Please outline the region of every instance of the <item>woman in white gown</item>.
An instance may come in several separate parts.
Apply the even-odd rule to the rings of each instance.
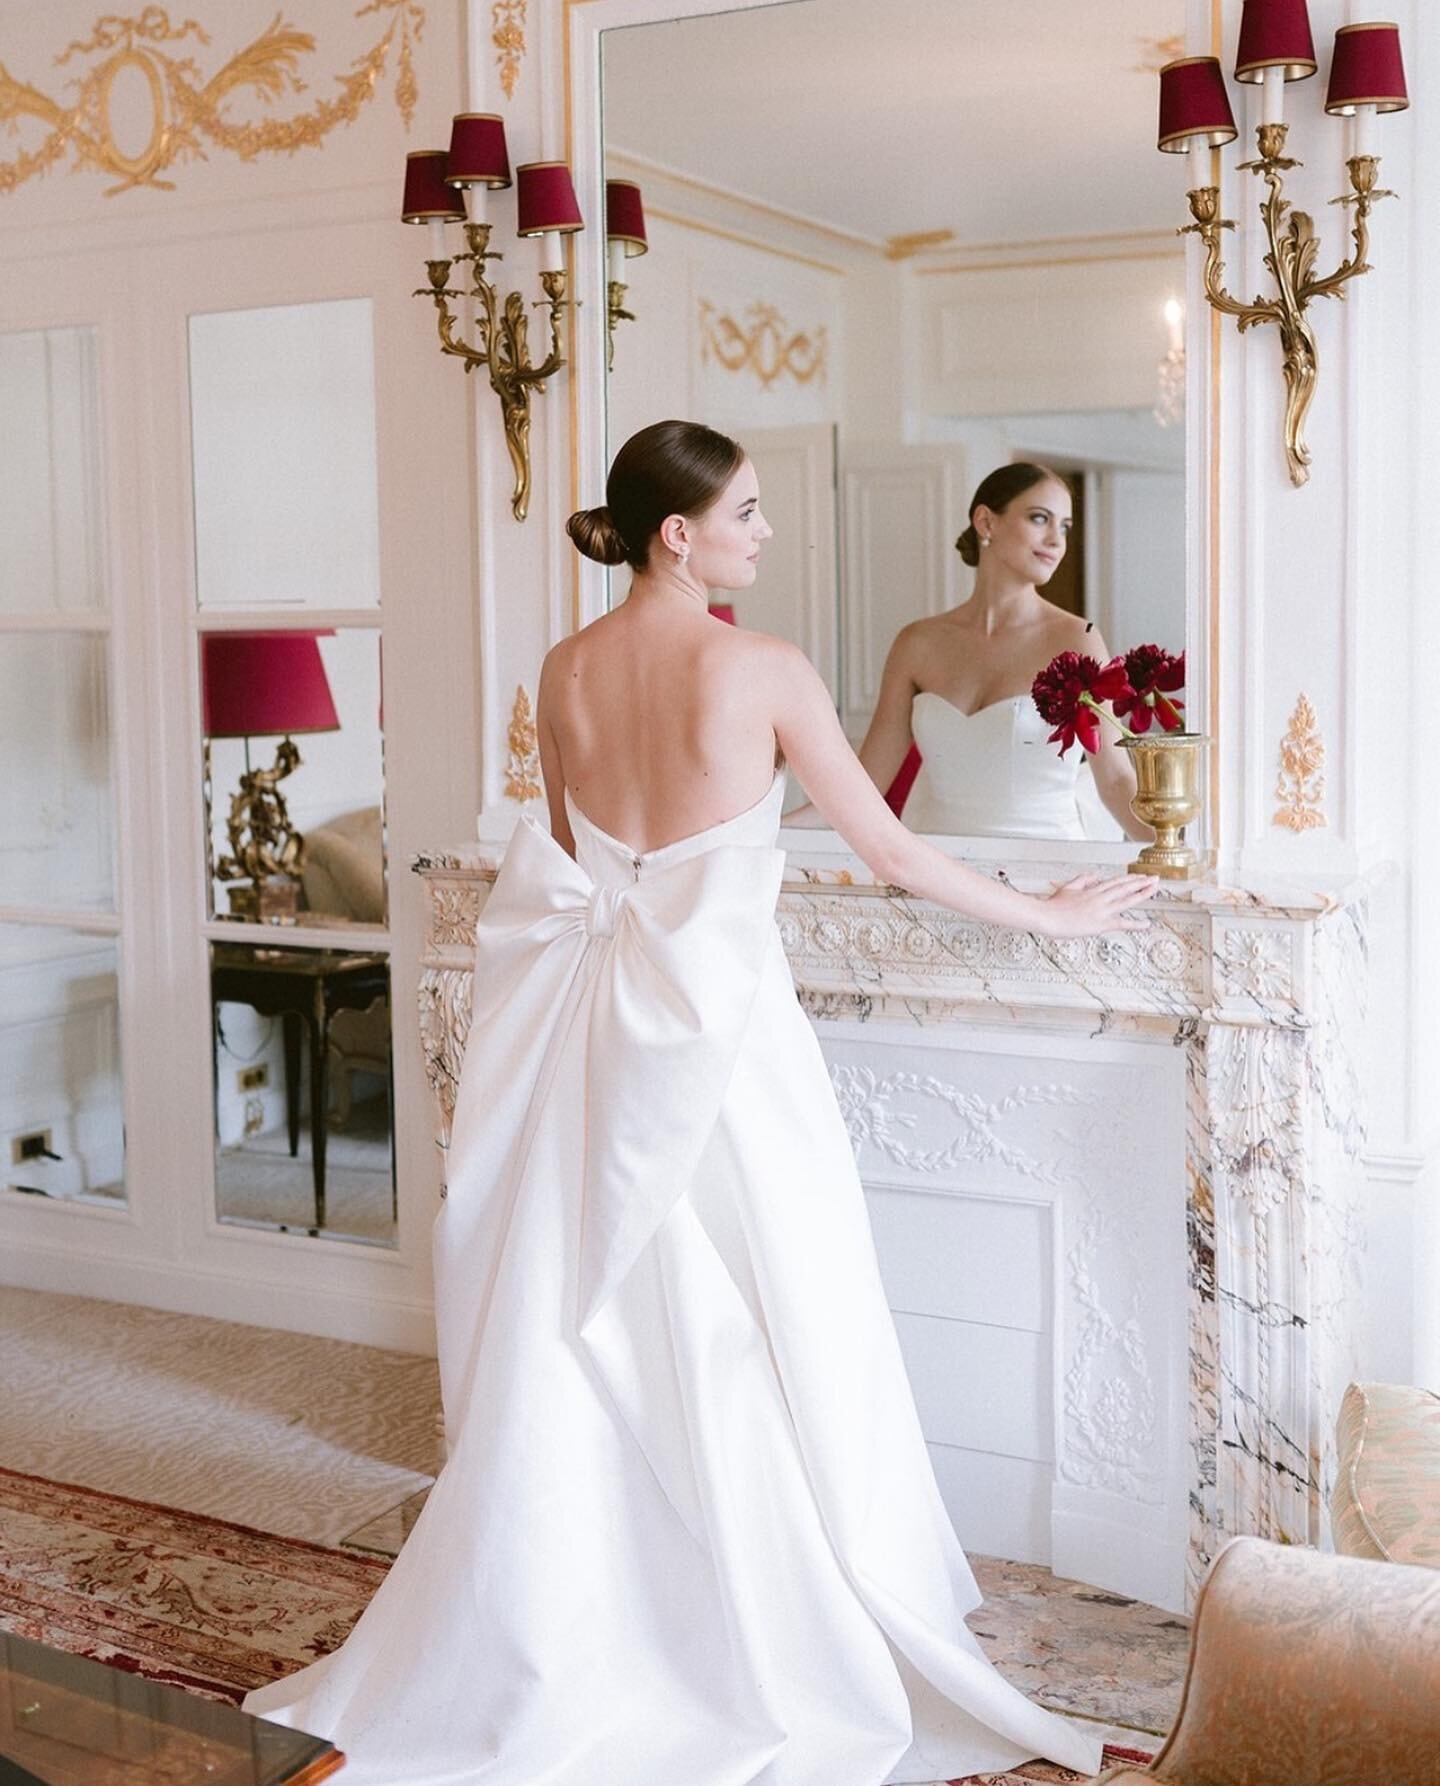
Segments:
[[[983,480],[972,499],[969,524],[956,543],[963,560],[977,569],[973,593],[960,607],[912,623],[899,632],[888,655],[874,715],[858,754],[878,787],[888,789],[915,743],[923,759],[903,809],[906,826],[928,834],[1070,839],[1086,837],[1079,777],[1089,768],[1100,800],[1129,837],[1151,842],[1153,834],[1129,810],[1136,783],[1127,754],[1113,747],[1087,759],[1083,750],[1061,757],[1029,695],[1032,681],[1057,653],[1070,650],[1106,661],[1110,653],[1092,624],[1059,608],[1040,593],[1066,554],[1072,502],[1064,480],[1038,464],[1016,463],[1000,466]]]
[[[346,1753],[345,1786],[862,1786],[939,1780],[1042,1756],[1091,1772],[1099,1743],[1026,1699],[989,1667],[963,1619],[981,1600],[936,1488],[882,1290],[852,1154],[812,1029],[799,1008],[776,926],[784,752],[828,817],[884,879],[990,920],[1062,936],[1127,926],[1153,882],[1081,880],[1042,902],[997,884],[938,853],[898,824],[847,746],[821,679],[792,646],[711,619],[706,589],[744,585],[766,536],[752,467],[724,436],[678,421],[643,431],[616,458],[606,508],[571,518],[581,549],[635,569],[627,601],[549,653],[541,679],[539,717],[551,831],[522,816],[478,926],[473,1010],[435,1244],[438,1343],[449,1458],[388,1577],[338,1651],[246,1697],[247,1711],[329,1737]]]

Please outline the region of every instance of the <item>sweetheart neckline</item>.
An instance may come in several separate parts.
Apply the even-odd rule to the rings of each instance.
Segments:
[[[574,800],[567,785],[563,790],[563,799],[572,820],[577,817],[598,837],[622,850],[632,859],[643,862],[665,854],[685,844],[689,844],[711,833],[739,822],[760,809],[783,783],[788,772],[783,765],[774,771],[771,784],[764,794],[745,809],[715,823],[660,846],[641,851],[607,831],[586,815]]]
[[[962,717],[969,719],[978,717],[997,708],[1026,700],[1029,692],[1024,692],[1008,697],[1003,697],[985,704],[980,707],[968,712],[947,697],[934,690],[917,690],[913,700],[926,695],[938,700]]]

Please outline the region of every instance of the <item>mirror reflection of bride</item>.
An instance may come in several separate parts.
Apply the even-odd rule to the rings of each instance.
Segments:
[[[1106,661],[1111,653],[1092,623],[1060,609],[1040,594],[1066,554],[1072,511],[1070,492],[1061,477],[1042,466],[1016,462],[995,469],[980,483],[969,508],[970,524],[955,545],[977,574],[971,597],[957,608],[912,622],[898,633],[888,654],[876,708],[858,755],[880,789],[890,789],[915,744],[923,760],[904,804],[903,821],[914,831],[954,835],[1081,839],[1087,835],[1076,794],[1084,754],[1061,756],[1031,698],[1031,682],[1059,651],[1073,651]],[[1126,752],[1109,748],[1088,759],[1097,795],[1128,837],[1148,841],[1152,834],[1129,810],[1136,779]]]

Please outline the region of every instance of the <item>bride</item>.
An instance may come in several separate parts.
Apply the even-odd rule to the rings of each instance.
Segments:
[[[998,467],[981,482],[970,504],[969,524],[955,544],[963,560],[977,570],[973,593],[956,609],[913,622],[898,633],[887,657],[875,710],[858,756],[880,789],[889,789],[914,743],[922,761],[903,810],[907,827],[930,834],[1082,839],[1086,834],[1077,798],[1079,771],[1087,761],[1101,802],[1129,837],[1152,842],[1153,834],[1129,809],[1137,784],[1127,753],[1116,748],[1061,757],[1030,697],[1031,682],[1056,654],[1068,650],[1106,661],[1110,654],[1094,625],[1060,609],[1040,593],[1066,554],[1073,506],[1064,481],[1043,466],[1016,462]],[[808,809],[786,819],[788,824],[819,822]]]
[[[831,823],[882,879],[987,921],[1058,937],[1134,927],[1152,881],[1085,877],[1037,900],[948,859],[897,822],[845,741],[823,681],[797,649],[710,618],[707,589],[747,585],[768,535],[754,471],[736,444],[700,425],[671,420],[641,431],[616,456],[604,507],[571,517],[571,537],[588,556],[633,569],[626,601],[548,654],[537,708],[551,830],[522,817],[477,927],[474,1004],[435,1246],[438,1346],[449,1458],[392,1570],[339,1650],[247,1696],[245,1710],[328,1737],[346,1753],[345,1786],[861,1786],[941,1780],[1043,1757],[1088,1773],[1099,1769],[1100,1744],[1015,1691],[987,1663],[963,1618],[981,1599],[937,1492],[881,1285],[852,1154],[811,1025],[800,1010],[773,916],[784,857],[776,845],[788,761]]]

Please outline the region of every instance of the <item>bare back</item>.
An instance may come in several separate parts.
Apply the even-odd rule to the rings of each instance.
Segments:
[[[555,647],[546,658],[539,690],[538,729],[553,834],[574,850],[563,791],[593,824],[643,854],[704,830],[756,804],[773,784],[778,750],[764,665],[774,640],[724,624],[681,596],[633,593],[624,603]]]

